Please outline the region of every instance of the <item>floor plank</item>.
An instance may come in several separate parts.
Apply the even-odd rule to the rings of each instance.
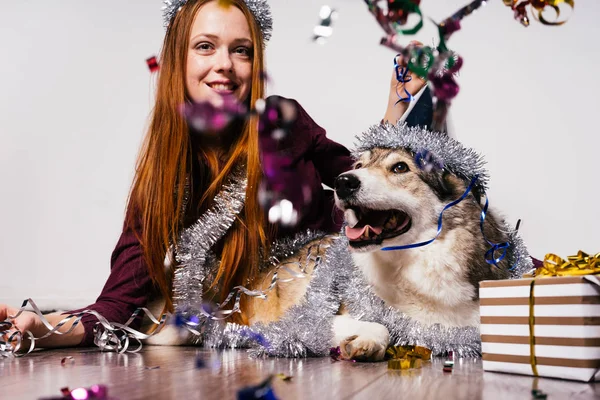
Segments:
[[[479,360],[458,360],[451,375],[442,371],[443,360],[436,360],[425,364],[422,369],[403,371],[388,371],[386,363],[369,363],[333,362],[328,358],[306,359],[252,359],[242,350],[217,351],[191,347],[159,347],[147,346],[138,354],[101,353],[96,349],[74,349],[39,351],[22,358],[0,360],[1,398],[33,399],[60,395],[60,387],[89,387],[95,384],[107,384],[110,396],[120,399],[233,399],[240,388],[259,383],[272,374],[282,373],[293,377],[289,383],[276,378],[272,386],[279,399],[351,399],[407,398],[414,399],[480,399],[531,398],[531,389],[536,387],[547,393],[549,399],[592,399],[600,397],[600,385],[495,373],[484,373]],[[61,359],[71,355],[75,362],[61,367]],[[196,357],[203,359],[206,367],[201,369],[196,368]]]

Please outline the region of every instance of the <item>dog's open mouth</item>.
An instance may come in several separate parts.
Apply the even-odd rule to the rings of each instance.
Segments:
[[[411,220],[409,215],[403,211],[399,210],[374,210],[363,208],[355,208],[353,207],[346,210],[345,214],[348,225],[345,229],[346,235],[348,237],[350,246],[358,248],[375,244],[381,244],[383,240],[401,235],[407,232],[411,226]]]

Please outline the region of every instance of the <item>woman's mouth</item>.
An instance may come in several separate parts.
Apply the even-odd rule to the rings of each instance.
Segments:
[[[207,84],[211,89],[220,94],[230,94],[234,93],[238,86],[232,82],[214,82],[212,83],[207,83]]]

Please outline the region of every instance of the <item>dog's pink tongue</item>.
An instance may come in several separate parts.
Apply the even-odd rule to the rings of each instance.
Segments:
[[[367,227],[369,227],[371,232],[373,232],[377,235],[381,234],[382,230],[382,227],[373,227],[369,225],[365,225],[365,226],[358,228],[352,228],[348,226],[347,225],[345,229],[346,235],[350,240],[355,240],[361,237],[365,231]]]

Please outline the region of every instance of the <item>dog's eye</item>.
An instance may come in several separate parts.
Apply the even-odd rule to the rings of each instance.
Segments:
[[[399,162],[392,167],[391,171],[394,173],[398,174],[405,173],[409,171],[409,169],[408,165],[404,162]]]
[[[357,163],[356,165],[355,163],[354,169],[359,169],[363,167],[363,164],[361,163]]]

